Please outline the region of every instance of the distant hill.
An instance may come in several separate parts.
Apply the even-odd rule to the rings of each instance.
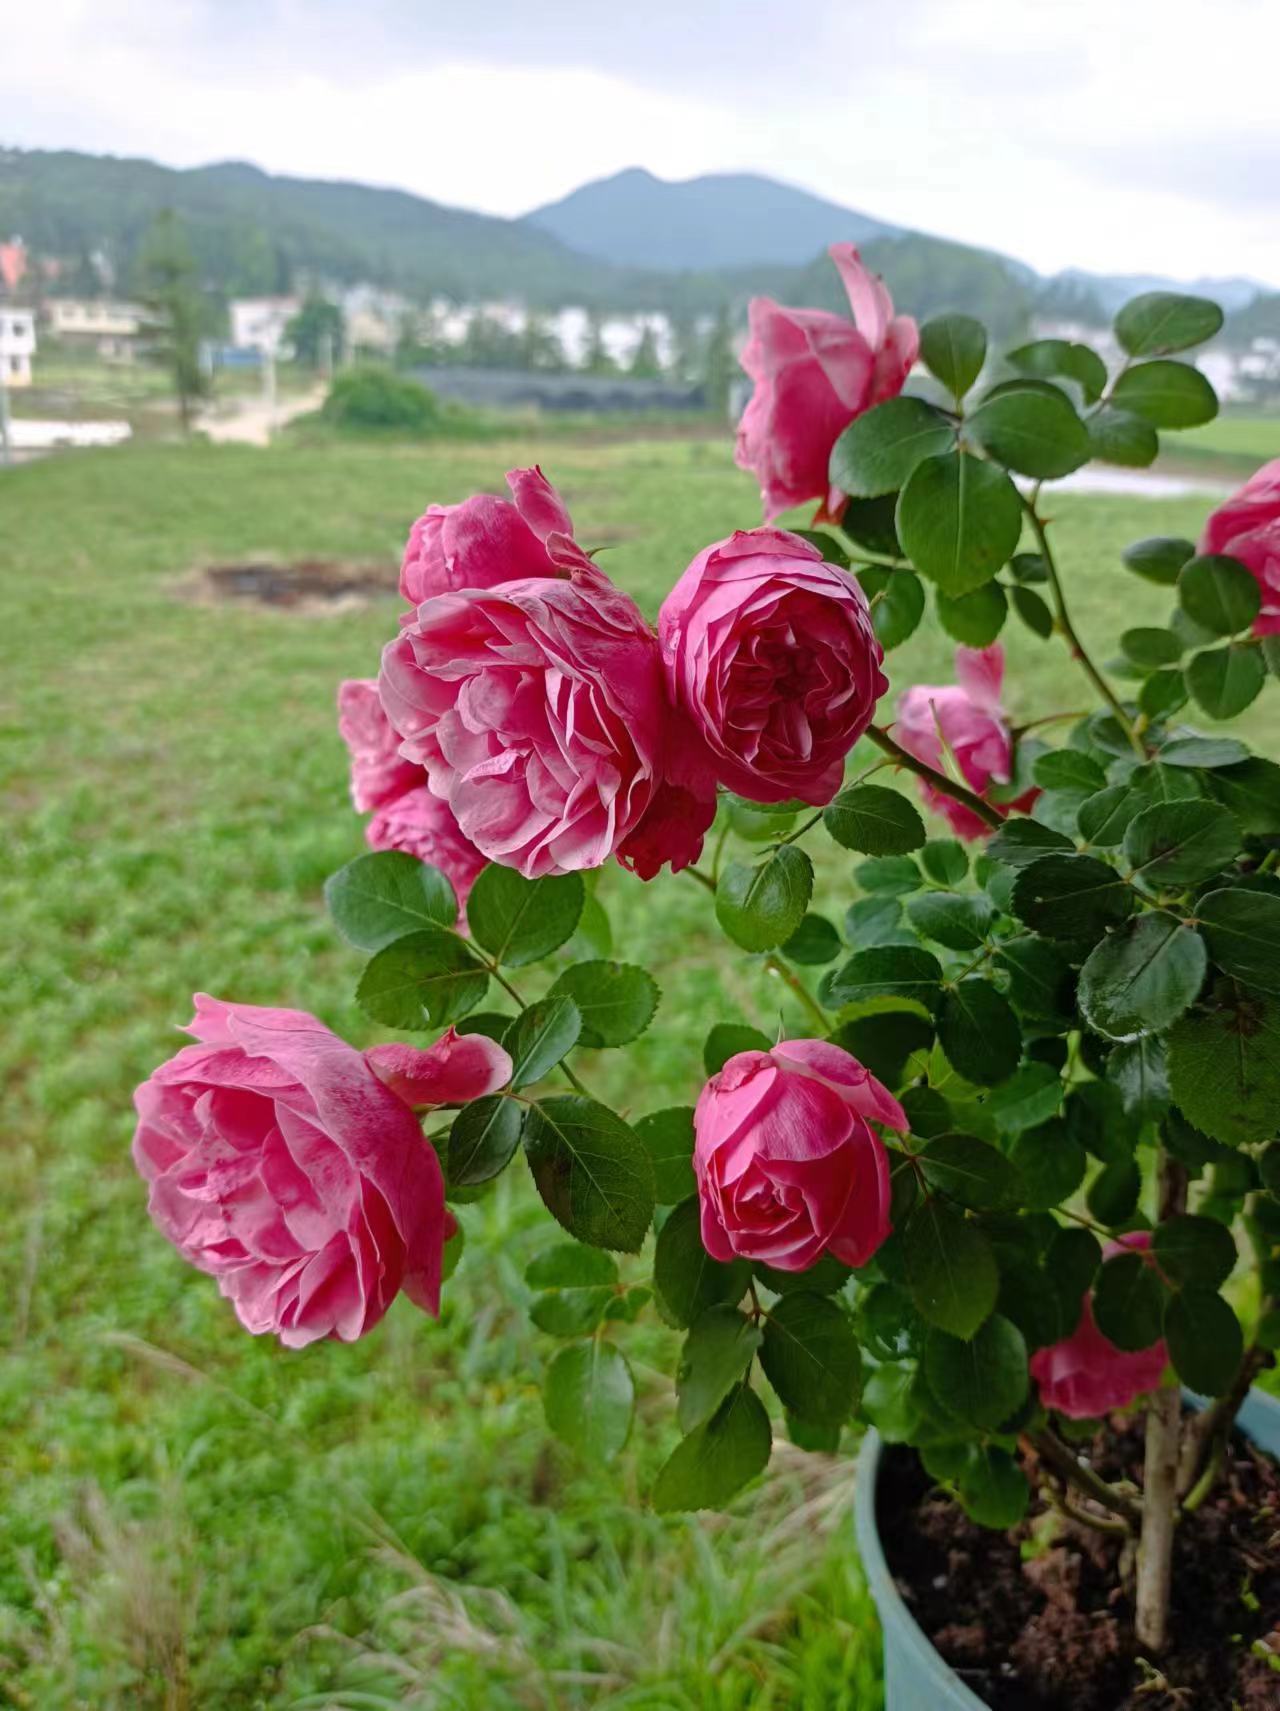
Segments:
[[[548,232],[580,253],[625,266],[672,271],[715,271],[771,264],[804,265],[839,236],[857,243],[896,234],[902,229],[775,180],[755,174],[716,174],[668,182],[641,168],[631,168],[606,178],[595,180],[525,216],[524,223]]]

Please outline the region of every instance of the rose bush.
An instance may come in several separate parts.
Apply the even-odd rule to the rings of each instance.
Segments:
[[[325,886],[337,928],[366,959],[356,996],[371,1022],[438,1040],[355,1052],[306,1014],[197,1000],[196,1039],[140,1088],[136,1155],[159,1227],[228,1293],[245,1324],[295,1343],[368,1331],[400,1289],[434,1311],[451,1215],[521,1158],[560,1235],[527,1271],[535,1321],[565,1345],[546,1365],[547,1420],[579,1452],[608,1460],[631,1431],[635,1385],[619,1339],[650,1301],[680,1335],[674,1444],[651,1491],[661,1511],[722,1505],[768,1464],[774,1426],[757,1389],[762,1376],[796,1439],[834,1451],[855,1419],[919,1450],[928,1472],[984,1524],[1015,1527],[1039,1487],[1052,1499],[1039,1521],[1125,1532],[1126,1600],[1143,1658],[1165,1644],[1174,1525],[1192,1528],[1242,1400],[1280,1338],[1280,766],[1215,725],[1253,706],[1275,675],[1275,465],[1209,519],[1201,545],[1159,534],[1128,549],[1123,566],[1174,601],[1169,620],[1126,628],[1099,663],[1079,633],[1043,487],[1097,456],[1134,466],[1155,458],[1162,428],[1209,420],[1217,401],[1186,352],[1222,323],[1213,304],[1164,292],[1139,297],[1116,316],[1117,371],[1085,344],[1040,339],[989,362],[985,330],[966,316],[935,317],[918,334],[924,369],[901,391],[917,338],[847,247],[837,253],[857,323],[757,301],[744,360],[756,381],[738,453],[760,476],[767,512],[816,495],[842,522],[808,534],[742,528],[700,551],[665,599],[656,630],[576,543],[566,509],[539,470],[512,471],[510,501],[482,496],[420,518],[404,560],[405,617],[384,653],[376,710],[367,680],[343,686],[340,721],[374,852],[357,857]],[[600,1068],[644,1033],[661,1005],[659,982],[612,951],[612,877],[588,883],[613,858],[643,878],[687,868],[737,958],[758,958],[789,1018],[738,1013],[753,985],[735,970],[700,1049],[679,1030],[689,1102],[651,1110],[644,1077]],[[1078,1418],[1142,1404],[1151,1466],[1179,1471],[1140,1492],[1085,1464]],[[914,685],[885,663],[927,617],[960,645],[952,685]],[[1033,706],[1036,649],[1064,644],[1095,702],[1089,711]],[[1192,1424],[1180,1421],[1179,1382],[1214,1400]],[[1022,674],[1005,686],[1002,634],[1013,619]],[[626,1091],[621,1112],[596,1095],[602,1079]],[[896,775],[915,780],[937,837]],[[616,1263],[653,1245],[642,1273]]]

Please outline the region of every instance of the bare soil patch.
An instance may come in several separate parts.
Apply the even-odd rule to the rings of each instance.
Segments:
[[[303,613],[330,613],[348,611],[366,605],[370,600],[395,594],[398,584],[398,569],[395,565],[312,559],[283,563],[263,558],[236,563],[205,566],[183,579],[178,592],[197,603],[254,605]]]

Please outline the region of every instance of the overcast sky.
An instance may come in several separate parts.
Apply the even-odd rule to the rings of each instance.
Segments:
[[[143,155],[177,166],[243,158],[275,171],[396,185],[453,205],[515,216],[588,180],[638,163],[668,178],[736,168],[767,172],[889,221],[1005,250],[1046,271],[1073,264],[1096,270],[1251,275],[1280,285],[1280,0],[724,0],[89,0],[31,0],[9,17],[0,64],[0,143]]]

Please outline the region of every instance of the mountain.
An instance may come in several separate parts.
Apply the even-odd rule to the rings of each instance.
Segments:
[[[1048,284],[1068,290],[1078,289],[1094,296],[1105,317],[1109,319],[1124,302],[1138,294],[1155,290],[1177,289],[1208,297],[1219,303],[1227,313],[1239,311],[1270,289],[1258,281],[1238,276],[1222,277],[1201,277],[1187,281],[1176,281],[1162,275],[1140,274],[1098,275],[1075,269],[1067,269],[1054,276]]]
[[[523,223],[547,232],[578,252],[620,265],[672,271],[714,271],[772,264],[804,265],[838,237],[859,243],[897,234],[901,229],[784,183],[756,174],[716,174],[669,182],[638,166],[592,182],[526,215]]]

